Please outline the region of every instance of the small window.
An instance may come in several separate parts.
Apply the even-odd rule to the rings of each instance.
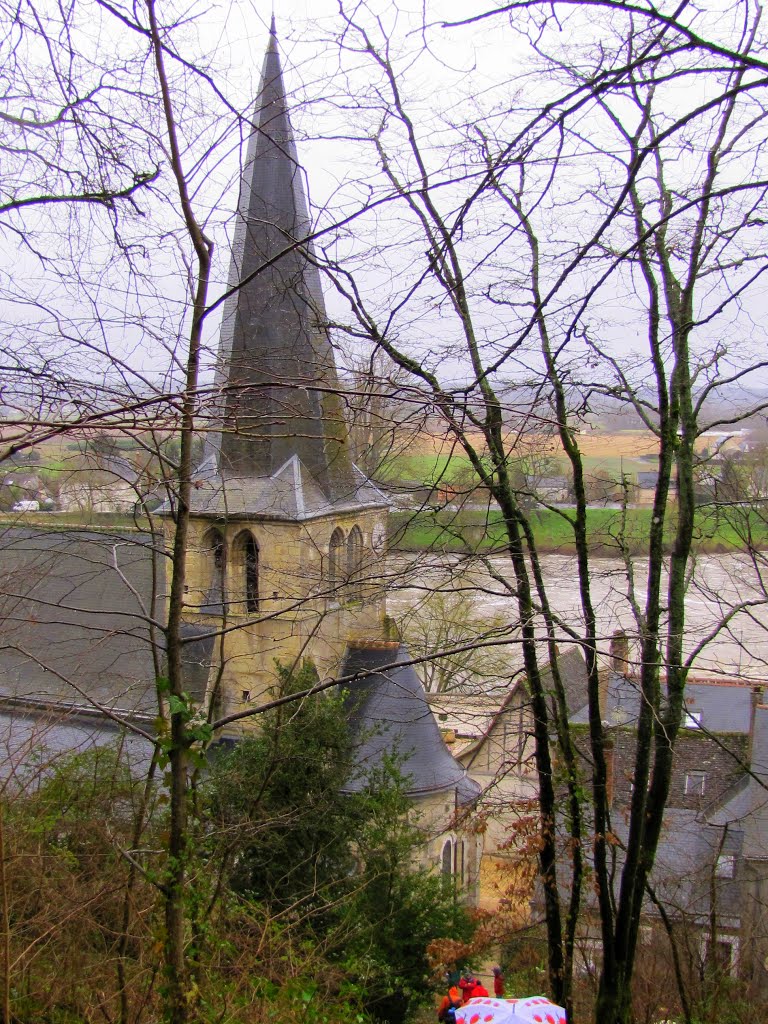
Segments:
[[[343,561],[346,544],[343,531],[339,527],[333,531],[330,540],[328,562],[328,582],[332,592],[330,597],[338,599],[337,593],[343,582],[343,574],[344,568]]]
[[[717,859],[715,867],[715,875],[717,878],[732,879],[735,877],[736,865],[736,858],[734,854],[720,854]]]
[[[453,873],[453,846],[452,841],[449,839],[445,841],[442,852],[441,863],[441,872],[443,876],[451,876]]]
[[[251,698],[251,690],[241,690],[241,702],[245,703],[249,702]]]
[[[735,976],[738,969],[739,943],[737,936],[722,935],[717,937],[714,943],[706,939],[704,945],[704,955],[705,961],[724,973]]]
[[[702,713],[699,709],[695,711],[686,711],[683,724],[685,728],[692,729],[697,729],[701,728],[702,717]]]
[[[703,796],[705,792],[706,776],[706,772],[695,771],[686,773],[685,777],[684,794],[692,796]]]
[[[359,599],[361,595],[361,573],[363,562],[363,536],[358,526],[354,526],[350,532],[347,543],[347,573],[350,586],[349,598],[354,599]]]

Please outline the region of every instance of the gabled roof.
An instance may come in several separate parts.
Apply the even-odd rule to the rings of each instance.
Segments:
[[[157,555],[157,538],[147,534],[88,529],[9,528],[0,533],[0,575],[3,579],[0,606],[0,707],[92,715],[101,707],[121,717],[135,715],[157,716],[156,666],[154,655],[162,662],[164,650],[165,597],[164,558]],[[214,635],[208,627],[184,622],[182,628],[185,687],[195,700],[203,700],[213,653]]]
[[[751,772],[748,785],[749,809],[744,821],[743,857],[750,860],[768,860],[768,706],[759,705],[755,708],[752,753],[750,768]]]
[[[321,514],[343,505],[388,503],[354,471],[333,353],[327,329],[323,295],[312,243],[303,171],[298,163],[273,19],[242,177],[228,287],[233,290],[224,306],[216,384],[216,428],[208,437],[206,457],[197,474],[200,490],[192,510],[201,514],[233,512],[235,506],[259,516],[276,510],[279,517]],[[298,460],[300,485],[284,470],[292,459]]]
[[[444,792],[455,793],[459,804],[467,803],[480,794],[480,786],[467,777],[465,770],[452,756],[445,744],[427,702],[423,686],[415,671],[406,647],[394,642],[363,643],[349,645],[340,670],[341,678],[360,674],[349,686],[347,701],[352,736],[358,747],[356,761],[362,772],[348,787],[353,793],[366,787],[368,776],[379,768],[387,757],[396,754],[405,758],[401,771],[408,778],[407,793],[413,798]]]
[[[577,646],[572,646],[558,654],[557,659],[559,672],[565,694],[566,705],[570,711],[581,706],[587,692],[587,676],[586,665],[581,649]],[[462,761],[470,767],[479,750],[490,736],[493,730],[525,684],[521,679],[508,691],[494,715],[489,719],[482,732],[473,742],[463,747],[461,751]],[[542,675],[543,689],[551,695],[554,683],[551,663],[545,666]]]

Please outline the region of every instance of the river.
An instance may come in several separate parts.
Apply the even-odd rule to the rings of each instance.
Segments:
[[[697,556],[686,599],[685,651],[689,656],[742,601],[763,602],[734,616],[697,654],[692,666],[696,673],[737,675],[750,678],[768,678],[768,605],[755,568],[744,553]],[[423,602],[426,610],[435,610],[427,595],[436,590],[446,594],[465,593],[471,601],[472,613],[480,624],[501,620],[516,623],[516,597],[493,577],[495,573],[511,581],[510,561],[502,557],[490,558],[490,572],[477,561],[426,552],[414,555],[391,554],[388,567],[393,582],[388,600],[389,613],[398,619]],[[592,560],[591,588],[599,625],[600,647],[606,651],[612,633],[621,627],[631,634],[638,632],[629,597],[628,572],[618,559],[599,558]],[[551,606],[567,625],[580,630],[583,624],[577,583],[576,564],[574,556],[551,554],[542,557],[542,566]],[[634,589],[642,606],[648,579],[645,564],[638,560],[633,563]],[[511,661],[520,662],[519,644],[510,648]]]

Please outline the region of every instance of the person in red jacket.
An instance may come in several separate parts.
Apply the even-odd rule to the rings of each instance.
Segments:
[[[442,1001],[438,1009],[437,1016],[438,1021],[447,1024],[455,1024],[455,1010],[461,1006],[463,1001],[462,992],[457,986],[451,986]]]
[[[470,999],[489,996],[488,990],[472,975],[468,975],[460,980],[459,985],[462,991],[464,1004],[466,1004]]]
[[[493,970],[494,995],[498,998],[504,998],[505,989],[503,976],[500,967],[496,966]]]

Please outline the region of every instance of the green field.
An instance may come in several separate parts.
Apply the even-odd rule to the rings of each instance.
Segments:
[[[400,550],[483,551],[503,550],[505,546],[505,531],[500,513],[469,510],[455,511],[442,510],[392,513],[390,517],[390,545]],[[588,539],[593,550],[608,555],[618,553],[623,542],[632,553],[639,554],[645,549],[652,514],[649,508],[630,508],[623,514],[615,509],[594,508],[588,510]],[[754,512],[729,513],[732,522],[703,508],[697,515],[695,549],[701,552],[725,552],[745,549],[745,527],[749,528],[752,543],[759,547],[768,547],[768,523]],[[573,553],[575,549],[572,529],[567,517],[573,513],[563,509],[563,514],[542,509],[529,515],[536,546],[543,552]],[[668,520],[665,536],[666,548],[670,548],[674,539],[675,519],[673,514]]]
[[[476,550],[486,552],[505,549],[505,532],[500,512],[440,509],[392,512],[389,517],[389,542],[391,548],[401,550],[429,550],[452,552]],[[729,510],[728,518],[703,508],[697,513],[695,545],[696,551],[713,553],[744,550],[747,529],[755,547],[768,548],[768,519],[753,510]],[[639,554],[646,548],[651,515],[650,508],[630,508],[623,514],[617,509],[591,508],[588,512],[588,538],[593,551],[607,555],[618,554],[622,538],[632,553]],[[149,519],[114,513],[72,513],[0,514],[0,527],[23,526],[52,530],[91,529],[150,531]],[[573,510],[564,509],[562,514],[547,510],[531,512],[529,517],[536,545],[541,552],[574,553],[573,529],[568,518]],[[675,518],[673,513],[668,519],[665,535],[666,548],[670,548],[674,538]]]
[[[451,455],[419,454],[400,454],[385,461],[377,472],[377,478],[383,482],[396,481],[406,481],[422,485],[449,484],[459,480],[466,480],[471,471],[470,461],[465,455],[459,453]],[[587,473],[603,473],[619,479],[626,475],[632,476],[639,472],[655,469],[655,460],[611,455],[585,455],[582,460]],[[570,475],[569,463],[565,455],[548,454],[547,458],[553,475]],[[526,459],[521,457],[520,462],[525,465]]]

